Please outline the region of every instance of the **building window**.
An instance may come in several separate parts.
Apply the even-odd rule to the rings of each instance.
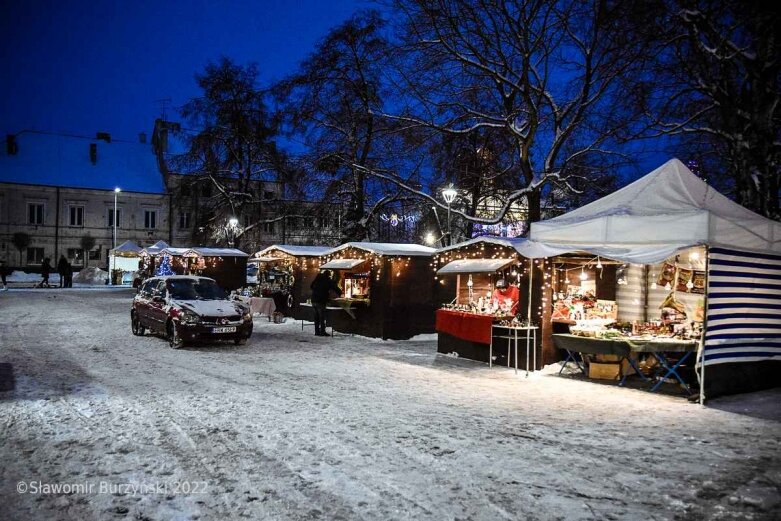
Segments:
[[[183,211],[179,213],[179,228],[182,229],[189,229],[191,225],[190,224],[190,212],[187,212]]]
[[[69,226],[81,227],[83,226],[84,208],[83,206],[70,206],[69,213]]]
[[[211,197],[212,193],[212,186],[209,184],[202,186],[202,196],[205,197]]]
[[[67,258],[74,264],[79,265],[83,265],[83,253],[82,249],[78,248],[67,248]]]
[[[38,264],[42,262],[44,257],[44,247],[29,247],[26,249],[27,255],[27,264]]]
[[[273,234],[275,230],[275,223],[273,222],[267,222],[262,224],[263,231],[266,233]]]
[[[108,208],[108,226],[113,228],[114,224],[114,212],[113,208]],[[122,211],[118,208],[116,211],[116,225],[119,229],[121,227],[122,215]]]
[[[269,200],[274,199],[276,194],[272,191],[264,191],[263,198]]]
[[[189,184],[184,183],[180,185],[180,195],[183,197],[189,197],[191,194],[191,190]]]
[[[147,229],[156,229],[156,220],[157,210],[144,210],[144,227]]]
[[[246,228],[250,226],[251,222],[250,216],[248,215],[244,215],[243,218],[243,224],[244,228]]]
[[[40,225],[44,224],[44,203],[28,203],[28,224],[35,225]]]
[[[100,260],[101,258],[101,249],[99,248],[97,249],[91,250],[88,252],[89,256],[89,260]]]

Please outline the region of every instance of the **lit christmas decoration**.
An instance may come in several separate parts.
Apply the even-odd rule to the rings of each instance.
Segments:
[[[163,256],[160,264],[156,270],[155,273],[156,276],[170,276],[175,274],[171,267],[171,257],[167,255]]]

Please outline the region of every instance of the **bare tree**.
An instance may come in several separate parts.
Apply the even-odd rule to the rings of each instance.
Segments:
[[[672,0],[649,3],[659,15],[633,26],[639,39],[645,38],[656,43],[656,63],[644,82],[637,82],[632,91],[650,118],[650,127],[644,136],[672,135],[681,138],[690,151],[699,152],[699,158],[709,179],[723,173],[734,196],[743,205],[765,216],[781,220],[779,201],[781,154],[781,46],[778,33],[781,20],[778,9],[767,3],[730,0],[718,2],[698,0]]]
[[[606,170],[617,157],[618,141],[637,118],[637,113],[621,104],[620,79],[642,68],[646,56],[642,45],[628,45],[621,31],[623,10],[613,9],[609,2],[518,0],[396,0],[396,9],[403,14],[401,65],[392,78],[408,97],[403,110],[381,112],[385,117],[404,124],[458,137],[488,131],[500,133],[509,145],[510,154],[503,155],[496,171],[507,177],[505,185],[511,187],[494,215],[479,218],[457,209],[455,213],[470,221],[487,224],[498,223],[518,200],[526,199],[529,221],[539,220],[541,195],[550,184],[571,191],[573,176],[591,175]],[[437,198],[406,184],[397,172],[370,168],[371,173],[443,207]]]
[[[241,236],[264,222],[273,222],[277,217],[269,218],[263,208],[267,203],[258,191],[258,181],[285,182],[287,170],[284,156],[276,146],[277,125],[266,105],[264,94],[256,84],[258,70],[255,65],[241,66],[224,57],[220,62],[208,64],[202,74],[195,75],[203,95],[189,101],[182,109],[182,114],[191,130],[182,130],[188,145],[187,152],[176,157],[171,161],[175,170],[188,176],[186,183],[197,188],[201,188],[196,217],[196,229],[201,229],[212,238],[224,241],[227,224],[232,217],[248,216],[249,223],[236,232],[234,239],[238,241]]]
[[[391,94],[383,75],[391,49],[383,34],[384,22],[376,11],[361,12],[333,30],[322,40],[309,58],[302,63],[298,72],[276,86],[275,91],[290,132],[308,148],[301,158],[308,171],[309,196],[331,203],[343,203],[345,210],[342,222],[342,240],[361,240],[369,236],[372,219],[388,203],[398,200],[402,193],[398,188],[369,175],[377,167],[405,157],[405,138],[396,133],[396,123],[373,114],[372,108],[384,105]]]
[[[12,237],[12,242],[19,252],[20,261],[19,265],[22,266],[22,254],[23,250],[29,246],[31,242],[31,236],[24,232],[15,232]]]

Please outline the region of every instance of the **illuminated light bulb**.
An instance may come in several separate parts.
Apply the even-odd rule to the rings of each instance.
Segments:
[[[651,285],[651,289],[657,289],[657,283],[655,282],[654,281]]]
[[[689,259],[693,261],[699,260],[699,252],[695,251],[691,253],[690,252]]]
[[[694,286],[693,282],[690,279],[686,284],[686,286],[688,289],[692,289]]]
[[[667,290],[671,290],[672,288],[671,284],[669,282],[665,285],[665,289]]]
[[[583,269],[582,269],[581,273],[579,277],[581,281],[584,281],[588,279],[588,276]]]
[[[596,267],[598,269],[602,269],[603,267],[601,263],[601,261],[598,256],[598,261]]]

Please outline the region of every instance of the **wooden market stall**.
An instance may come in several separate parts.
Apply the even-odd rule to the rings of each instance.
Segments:
[[[319,271],[320,257],[332,248],[328,246],[279,245],[275,244],[257,252],[247,262],[257,266],[256,288],[253,292],[257,296],[274,298],[276,310],[296,319],[302,319],[305,311],[300,307],[301,302],[306,302],[310,295],[310,285]]]
[[[603,198],[562,216],[532,224],[530,238],[562,252],[586,252],[595,258],[621,261],[624,274],[617,273],[616,301],[619,327],[580,328],[581,335],[554,335],[567,354],[617,349],[619,358],[631,360],[634,354],[651,356],[664,368],[652,390],[663,380],[675,377],[683,386],[699,384],[699,399],[777,386],[781,344],[781,224],[753,213],[723,196],[691,172],[681,161],[673,159],[639,180]],[[626,293],[633,277],[640,280],[635,293]],[[687,366],[695,378],[689,382],[680,372]],[[631,323],[625,320],[627,312],[635,316]],[[653,301],[655,293],[661,301],[658,305]],[[642,367],[633,367],[636,373],[642,373]]]
[[[529,351],[529,369],[541,368],[543,364],[553,362],[556,354],[550,343],[549,321],[542,320],[549,315],[547,307],[542,306],[544,295],[550,284],[544,274],[548,266],[546,258],[529,258],[544,255],[546,250],[523,239],[481,237],[441,249],[433,257],[432,268],[436,291],[436,299],[441,307],[436,312],[436,328],[438,335],[438,352],[484,362],[527,367],[526,355]],[[496,290],[499,281],[509,288],[505,290]],[[521,359],[516,359],[516,348]]]
[[[331,270],[337,283],[343,289],[342,297],[329,302],[328,323],[338,332],[354,334],[383,339],[407,339],[413,336],[434,331],[434,316],[433,282],[430,273],[433,248],[412,244],[351,242],[329,250],[321,257],[320,269]],[[312,320],[311,305],[304,304],[306,318]]]
[[[195,247],[186,249],[181,255],[186,265],[187,274],[198,275],[214,279],[221,288],[227,291],[238,289],[246,285],[248,254],[235,248],[220,248]]]

